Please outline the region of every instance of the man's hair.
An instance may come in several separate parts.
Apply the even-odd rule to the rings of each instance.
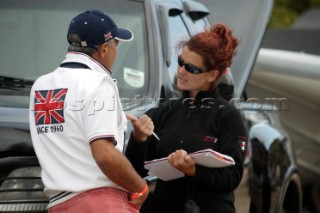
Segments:
[[[77,46],[70,44],[68,48],[68,51],[79,52],[84,53],[90,56],[91,56],[97,51],[94,48],[88,47]],[[68,41],[70,41],[70,43],[80,43],[81,41],[80,37],[76,34],[74,33],[70,33],[68,36]],[[98,49],[98,46],[95,47]]]

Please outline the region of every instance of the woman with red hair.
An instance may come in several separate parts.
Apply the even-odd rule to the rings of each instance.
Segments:
[[[152,212],[173,213],[188,212],[189,204],[193,205],[194,210],[200,208],[201,213],[210,213],[215,212],[231,213],[235,212],[233,192],[239,184],[242,178],[246,138],[246,130],[239,110],[219,95],[217,87],[224,78],[228,67],[230,67],[238,45],[238,41],[227,26],[222,24],[215,24],[211,29],[194,35],[190,39],[179,43],[178,47],[181,53],[178,57],[177,88],[183,92],[180,99],[172,100],[148,111],[145,115],[138,119],[128,115],[135,128],[131,135],[126,152],[127,156],[141,176],[146,176],[148,171],[144,169],[144,161],[166,157],[171,165],[184,173],[184,177],[166,181],[158,179],[153,196],[147,203],[152,206]],[[204,149],[210,149],[232,157],[235,161],[235,165],[219,168],[210,168],[196,164],[194,160],[187,154]],[[151,128],[160,137],[159,141],[154,137],[147,137]],[[150,119],[154,122],[150,126]]]

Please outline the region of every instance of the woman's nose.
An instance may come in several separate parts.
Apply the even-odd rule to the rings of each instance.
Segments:
[[[178,65],[178,74],[184,75],[188,72],[185,70],[185,66],[182,66],[182,67]]]

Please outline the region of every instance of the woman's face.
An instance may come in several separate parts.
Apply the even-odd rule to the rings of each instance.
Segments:
[[[214,71],[214,70],[197,74],[193,74],[193,73],[187,71],[185,65],[181,66],[178,66],[177,83],[177,85],[178,89],[183,90],[190,91],[191,97],[195,97],[198,92],[201,91],[208,91],[212,86],[212,82],[216,79],[218,75],[218,71]],[[179,56],[181,60],[182,60],[184,64],[188,64],[201,69],[204,70],[208,68],[204,65],[204,62],[202,56],[195,52],[190,50],[186,45],[185,47],[183,47],[181,55]]]

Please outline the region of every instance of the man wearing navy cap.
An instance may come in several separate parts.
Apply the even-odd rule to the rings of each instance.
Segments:
[[[126,129],[127,121],[121,105],[117,86],[111,77],[111,69],[116,57],[118,41],[129,41],[133,39],[133,34],[130,30],[119,28],[109,16],[99,10],[90,10],[82,13],[73,18],[69,26],[67,37],[69,44],[68,52],[60,67],[48,74],[39,77],[35,82],[31,90],[30,109],[30,128],[33,144],[42,169],[41,177],[45,187],[45,191],[50,199],[48,207],[48,212],[75,212],[79,213],[102,212],[122,213],[127,212],[139,212],[139,208],[145,200],[149,192],[147,184],[135,171],[129,162],[122,153],[124,145],[124,133]],[[149,118],[144,118],[144,125],[150,127],[146,134],[151,135],[153,131],[153,124]]]

